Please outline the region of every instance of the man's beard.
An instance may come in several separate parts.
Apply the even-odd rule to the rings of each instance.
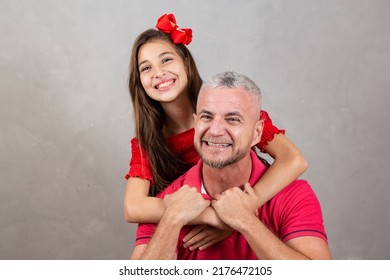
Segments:
[[[248,149],[242,149],[237,151],[230,157],[226,159],[217,159],[213,158],[207,159],[198,147],[196,147],[198,153],[203,163],[213,168],[221,169],[227,166],[235,163],[239,161],[245,157],[249,152],[250,148]]]

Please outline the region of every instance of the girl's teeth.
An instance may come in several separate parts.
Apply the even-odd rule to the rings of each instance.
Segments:
[[[158,88],[163,88],[168,86],[172,84],[174,82],[172,81],[169,81],[165,82],[161,84],[158,85]]]

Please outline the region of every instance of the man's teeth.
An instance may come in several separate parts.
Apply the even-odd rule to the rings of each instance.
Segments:
[[[173,80],[165,82],[161,84],[160,84],[156,87],[160,88],[158,89],[166,87],[172,84],[173,82]]]
[[[223,147],[227,147],[231,144],[227,144],[217,143],[207,142],[207,144],[210,146]]]

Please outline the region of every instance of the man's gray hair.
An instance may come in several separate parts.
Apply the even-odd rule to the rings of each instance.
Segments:
[[[259,98],[259,109],[261,105],[261,92],[259,88],[254,81],[245,75],[232,71],[224,71],[226,72],[219,73],[211,76],[206,80],[203,83],[200,89],[200,93],[207,88],[232,88],[230,89],[239,88],[243,89],[247,92]]]

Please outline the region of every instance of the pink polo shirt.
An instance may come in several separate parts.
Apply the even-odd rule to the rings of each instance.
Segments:
[[[294,238],[305,236],[312,236],[320,238],[327,242],[327,237],[325,232],[320,204],[316,196],[308,182],[304,180],[295,180],[264,205],[258,209],[259,219],[284,242]],[[180,233],[177,245],[177,258],[185,260],[230,259],[258,259],[242,234],[234,232],[225,239],[211,246],[204,250],[198,250],[191,251],[183,246],[183,237],[191,230],[191,226],[185,226]],[[197,188],[200,193],[202,193],[202,186],[201,175],[203,162],[199,161],[195,166],[176,180],[161,193],[157,196],[163,198],[165,195],[173,193],[185,184]],[[136,235],[136,245],[147,244],[150,240],[156,228],[156,224],[139,224]],[[253,151],[251,151],[252,167],[252,172],[249,182],[252,186],[260,179],[266,168]],[[204,198],[211,200],[208,194],[203,194]]]

